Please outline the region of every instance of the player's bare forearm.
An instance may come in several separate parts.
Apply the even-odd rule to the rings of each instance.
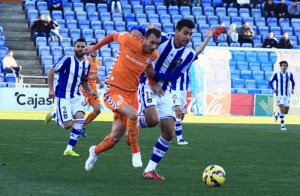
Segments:
[[[209,30],[210,31],[205,31],[205,32],[207,36],[203,43],[200,45],[196,52],[197,57],[204,49],[208,43],[210,39],[213,35],[215,30],[212,26]]]
[[[53,83],[54,79],[54,73],[56,73],[56,70],[53,68],[51,68],[48,73],[48,81],[49,93],[49,97],[51,98],[55,98],[54,87]]]
[[[82,86],[85,91],[86,92],[92,95],[94,91],[93,92],[87,80],[84,80],[82,84]]]

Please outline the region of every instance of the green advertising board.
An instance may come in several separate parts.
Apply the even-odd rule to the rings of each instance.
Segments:
[[[273,95],[256,95],[255,104],[255,116],[272,116],[273,114],[273,105],[274,99]]]

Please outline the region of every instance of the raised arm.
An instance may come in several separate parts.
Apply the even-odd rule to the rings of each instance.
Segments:
[[[214,33],[215,30],[214,27],[212,27],[208,30],[210,31],[205,31],[205,32],[207,36],[203,43],[199,46],[196,52],[196,56],[198,56],[204,49],[208,43],[210,39]]]
[[[117,38],[119,34],[120,33],[113,33],[109,35],[108,35],[105,37],[99,42],[96,45],[92,46],[88,46],[83,50],[84,54],[93,52],[93,51],[97,50],[103,46],[117,40]]]

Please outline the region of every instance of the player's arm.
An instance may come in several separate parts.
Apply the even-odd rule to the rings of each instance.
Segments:
[[[53,86],[54,77],[54,73],[58,73],[57,72],[54,68],[51,68],[48,72],[48,81],[49,93],[49,97],[51,98],[55,98],[54,85]]]
[[[105,37],[99,42],[95,45],[91,46],[87,46],[83,51],[86,55],[86,53],[90,53],[96,50],[97,50],[103,46],[110,43],[114,41],[117,41],[117,36],[118,38],[119,33],[113,33],[109,35],[108,35]]]
[[[88,82],[87,76],[83,81],[82,84],[82,86],[85,91],[86,92],[93,96],[93,98],[97,99],[99,97],[98,93],[92,90]]]
[[[204,49],[208,43],[210,39],[214,33],[215,30],[214,27],[210,27],[209,31],[205,31],[205,32],[207,36],[203,43],[199,46],[196,52],[196,56],[198,56]]]
[[[294,78],[292,72],[291,75],[290,79],[292,83],[292,88],[291,93],[294,94],[295,83]]]
[[[273,84],[273,83],[276,79],[277,82],[277,73],[274,73],[272,77],[271,78],[271,79],[268,84],[269,84],[270,87],[275,94],[277,91],[277,89],[274,89]]]

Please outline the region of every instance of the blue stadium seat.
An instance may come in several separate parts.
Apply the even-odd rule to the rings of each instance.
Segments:
[[[215,15],[214,12],[214,8],[212,7],[205,7],[204,10],[204,15],[207,16],[214,16]]]
[[[36,40],[36,47],[39,48],[42,46],[47,46],[47,38],[45,37],[37,37]]]
[[[231,80],[240,79],[240,70],[231,70],[230,74],[231,76]]]
[[[192,38],[192,40],[193,42],[202,41],[202,37],[200,33],[193,33]]]
[[[84,12],[79,11],[81,12],[76,12],[76,19],[79,21],[86,21],[87,19],[87,14],[88,13]]]
[[[273,95],[273,93],[271,89],[262,89],[261,92],[261,94],[266,95]]]
[[[265,26],[261,26],[260,28],[259,26],[259,33],[262,37],[263,38],[267,37],[269,33],[269,28]]]
[[[245,87],[248,89],[256,89],[256,81],[255,80],[247,79],[245,81]]]
[[[65,55],[69,54],[73,54],[74,52],[74,48],[72,47],[65,47],[64,49],[64,53]]]
[[[176,26],[177,22],[183,18],[182,15],[173,15],[172,17],[172,21],[175,26]]]
[[[289,35],[288,37],[292,42],[292,44],[297,45],[298,44],[297,37],[295,36]]]
[[[159,15],[163,15],[168,14],[167,7],[165,6],[157,6],[157,12]]]
[[[300,19],[298,18],[292,18],[291,21],[291,26],[294,28],[299,28],[300,26]]]
[[[225,42],[222,42],[217,44],[219,45],[217,46],[222,47],[228,47],[229,46],[227,42],[223,43]]]
[[[99,21],[99,16],[97,12],[88,12],[88,20],[91,21]]]
[[[236,61],[230,60],[229,63],[230,69],[231,71],[236,70]]]
[[[235,52],[234,53],[234,59],[237,61],[245,61],[245,53],[241,51],[237,51]]]
[[[83,12],[84,10],[84,8],[83,3],[74,3],[73,6],[74,11],[77,12]]]
[[[239,12],[239,16],[243,18],[248,17],[250,17],[249,9],[247,8],[240,8]]]
[[[248,66],[248,62],[241,61],[237,61],[237,68],[242,71],[243,70],[248,70],[249,69]]]
[[[93,38],[93,30],[89,29],[83,29],[82,32],[82,37],[85,39]]]
[[[213,0],[213,7],[218,7],[223,6],[223,1],[221,0]]]
[[[149,15],[148,16],[148,21],[151,23],[159,23],[159,18],[157,14],[151,14]]]
[[[75,16],[73,11],[65,11],[64,14],[64,19],[67,20],[75,20]]]
[[[156,11],[154,6],[152,5],[146,5],[145,8],[145,12],[147,15],[152,14],[156,14]]]
[[[113,21],[116,22],[123,22],[123,17],[121,13],[113,13],[112,16]]]
[[[111,17],[110,13],[100,13],[100,18],[102,22],[107,21],[111,21],[112,20]]]
[[[279,20],[279,24],[281,28],[287,27],[291,27],[290,26],[289,20],[284,18],[280,18]]]
[[[98,13],[107,13],[108,12],[107,8],[107,4],[98,4],[97,7]]]
[[[207,45],[208,46],[216,46],[216,43],[212,41],[211,42],[211,38]]]
[[[169,23],[171,23],[171,19],[169,15],[160,15],[160,20],[162,24]]]
[[[174,27],[172,23],[168,23],[167,25],[167,23],[163,25],[163,31],[168,33],[169,32],[174,32]]]
[[[4,83],[4,73],[0,73],[0,87],[6,87],[6,84],[1,84]]]
[[[197,50],[202,43],[203,42],[198,41],[197,42],[193,42],[195,52]]]
[[[140,0],[130,0],[130,2],[132,6],[135,5],[140,5]]]
[[[95,38],[98,40],[102,40],[105,36],[105,31],[103,30],[96,30],[95,33]]]
[[[281,28],[277,26],[271,26],[270,29],[271,33],[272,31],[274,35],[274,37],[280,36],[282,33],[281,32]]]
[[[126,14],[131,13],[132,13],[131,6],[132,5],[122,5],[122,13],[126,15]]]
[[[269,56],[267,52],[258,52],[258,61],[261,63],[268,63],[269,61]]]
[[[241,47],[239,43],[230,43],[230,47]]]
[[[183,15],[183,18],[188,19],[194,22],[195,22],[195,19],[193,15]]]
[[[130,31],[133,26],[138,25],[138,23],[136,22],[128,22],[127,25],[127,31]]]
[[[257,88],[260,89],[268,89],[269,88],[268,83],[268,81],[266,80],[257,80]]]
[[[226,26],[227,25],[230,25],[231,24],[231,20],[229,16],[221,16],[220,18],[220,22],[224,22]]]
[[[262,17],[261,10],[259,9],[251,9],[251,16],[255,18]]]
[[[41,10],[43,11],[39,11],[39,15],[42,14],[45,16],[46,19],[47,17],[52,15],[50,15],[50,11],[46,10]]]
[[[114,30],[114,22],[108,21],[107,21],[103,22],[103,24],[104,30],[108,31],[109,30]]]
[[[250,62],[249,65],[250,70],[253,71],[260,71],[261,70],[260,65],[260,63],[254,62]]]
[[[216,16],[208,16],[207,20],[208,18],[208,24],[211,25],[219,25],[218,17]]]
[[[46,65],[44,66],[45,68],[45,74],[47,77],[49,70],[54,66],[52,65]]]
[[[261,63],[261,69],[264,71],[272,71],[273,69],[273,65],[270,63]]]
[[[261,94],[261,90],[259,89],[246,89],[248,90],[248,94]]]
[[[120,45],[118,42],[115,41],[110,43],[110,48],[112,49],[116,48],[119,49]]]
[[[56,22],[60,25],[60,29],[62,29],[66,28],[65,20],[56,20]]]
[[[0,36],[3,36],[3,29],[0,25]],[[30,27],[32,26],[31,24]]]
[[[241,70],[241,78],[245,80],[252,79],[252,72],[249,70]]]
[[[270,61],[273,65],[274,64],[277,62],[277,53],[270,53]]]
[[[207,24],[200,24],[199,27],[201,35],[202,34],[206,33],[204,32],[207,31],[209,30],[209,25]]]
[[[45,2],[37,2],[37,10],[39,11],[48,10],[47,3]]]
[[[126,13],[124,17],[126,23],[131,22],[135,22],[136,21],[135,18],[135,14],[131,13]]]
[[[212,5],[211,6],[212,1],[208,0],[202,0],[201,3],[202,3],[202,7],[211,7]]]
[[[63,48],[59,46],[57,47],[52,47],[52,48],[51,52],[52,50],[52,56],[62,56],[63,54],[62,49]]]
[[[290,35],[293,35],[293,28],[291,27],[283,27],[282,29],[282,33],[287,32],[289,36]]]
[[[36,10],[29,10],[27,14],[28,21],[29,20],[34,19],[38,19],[38,11]]]
[[[268,82],[271,78],[273,74],[273,71],[265,71],[265,80],[268,80]]]
[[[277,18],[268,17],[267,20],[267,24],[269,27],[269,28],[273,27],[278,26],[277,23]]]
[[[82,30],[86,29],[90,29],[90,22],[87,20],[83,20],[78,22],[79,24],[79,29]]]
[[[106,35],[107,35],[117,32],[114,30],[108,30],[107,32],[106,30]]]
[[[216,10],[216,15],[219,17],[226,16],[226,9],[223,7],[217,7]]]
[[[264,73],[265,72],[256,70],[254,71],[253,72],[253,79],[257,81],[260,80],[264,80]]]
[[[266,23],[265,18],[261,17],[257,17],[256,19],[255,17],[255,22],[256,26],[260,28],[261,27],[266,26]]]
[[[254,18],[252,17],[243,17],[243,23],[248,22],[249,26],[254,26]]]
[[[65,37],[61,39],[60,40],[60,44],[62,48],[69,47],[71,47],[71,39],[66,37]]]
[[[133,8],[133,12],[136,14],[143,14],[144,13],[143,8],[143,6],[141,5],[134,5]]]
[[[146,14],[137,14],[136,17],[137,22],[140,23],[147,23],[148,21],[147,22],[147,18]]]
[[[81,37],[81,30],[79,29],[70,29],[70,35],[71,39],[77,38],[77,39]]]
[[[190,15],[191,13],[190,7],[188,6],[181,6],[180,9],[181,16],[182,14],[183,16],[186,15]]]
[[[42,66],[45,67],[45,65],[53,65],[53,60],[52,56],[48,55],[47,56],[43,56],[42,59]]]
[[[254,35],[252,38],[252,39],[255,45],[256,44],[261,44],[262,42],[262,40],[261,35]]]
[[[36,4],[35,3],[37,2],[33,1],[26,1],[25,4],[25,9],[26,11],[31,10],[36,10]]]
[[[254,44],[254,48],[263,48],[263,44]]]
[[[5,37],[4,36],[0,36],[0,47],[6,46],[4,45],[6,44]]]
[[[107,57],[111,57],[111,49],[109,48],[100,48],[100,54],[102,58]]]
[[[158,7],[156,6],[160,6],[164,5],[164,0],[155,0],[154,3],[155,6]]]
[[[72,6],[73,8],[72,3],[67,2],[63,2],[63,10],[66,11],[71,11],[73,10]]]
[[[96,12],[96,5],[93,3],[86,3],[85,8],[86,12],[89,12],[87,13],[92,12]]]
[[[100,30],[102,29],[102,25],[101,21],[91,21],[91,29],[92,27],[93,31]]]
[[[177,6],[169,6],[169,10],[168,8],[169,12],[169,13],[171,16],[175,15],[179,15],[179,10]]]
[[[192,7],[192,13],[195,17],[203,15],[202,8],[203,7]]]
[[[246,52],[246,60],[249,62],[257,62],[257,53],[255,52]]]
[[[125,22],[116,22],[115,24],[115,28],[117,32],[122,32],[126,31],[126,27]]]
[[[106,68],[111,68],[112,67],[114,62],[114,58],[112,57],[103,57],[103,63]]]
[[[234,88],[244,88],[244,80],[242,79],[233,79],[232,86]]]
[[[207,24],[207,21],[206,16],[196,16],[196,24],[200,26],[202,24]]]
[[[68,30],[69,29],[77,29],[78,27],[77,21],[75,20],[70,20],[66,21],[66,22]]]
[[[237,8],[228,8],[227,13],[228,11],[228,16],[233,17],[237,17],[238,16],[238,12]]]
[[[15,87],[16,79],[16,75],[13,73],[7,73],[5,76],[5,81],[10,84],[6,85],[9,87]]]
[[[59,38],[57,37],[54,38],[54,40],[53,42],[50,36],[48,39],[48,46],[52,49],[54,47],[59,46]]]
[[[240,17],[232,17],[232,23],[234,23],[238,26],[241,26],[242,24],[242,18]]]
[[[86,39],[87,45],[89,45],[93,42],[97,43],[95,42],[97,42],[95,38],[88,38]]]
[[[59,29],[59,32],[62,37],[65,38],[69,37],[69,30],[65,28],[63,29]]]
[[[251,43],[244,43],[243,42],[242,47],[248,48],[252,48],[253,47]]]
[[[159,30],[163,30],[162,29],[161,23],[153,23],[153,26],[159,29]]]
[[[49,46],[41,46],[39,49],[39,56],[42,57],[50,55],[50,50]]]

